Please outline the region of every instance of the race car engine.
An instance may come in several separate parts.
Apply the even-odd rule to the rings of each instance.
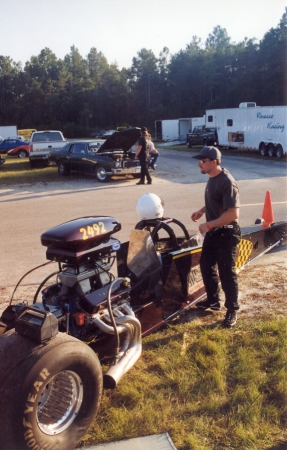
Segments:
[[[121,244],[112,234],[120,230],[121,226],[117,218],[110,217],[96,216],[83,218],[68,222],[51,229],[41,235],[41,243],[47,247],[46,254],[47,259],[58,262],[57,282],[45,287],[47,278],[40,285],[34,298],[33,307],[53,314],[58,320],[59,330],[87,343],[104,342],[113,345],[106,358],[113,362],[104,376],[105,387],[114,388],[119,380],[134,364],[141,355],[141,326],[129,303],[130,281],[128,277],[115,278],[110,271]],[[17,304],[14,310],[16,317],[19,317],[26,305]],[[36,299],[41,290],[42,296],[41,302]]]

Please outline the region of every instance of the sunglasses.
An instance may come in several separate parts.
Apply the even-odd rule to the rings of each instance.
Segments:
[[[199,164],[201,164],[201,165],[207,162],[208,161],[212,161],[215,159],[206,159],[204,160],[199,160]]]

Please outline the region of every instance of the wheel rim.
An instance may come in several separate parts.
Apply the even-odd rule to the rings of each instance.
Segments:
[[[269,157],[273,157],[274,155],[274,147],[273,145],[269,145],[267,151],[268,151],[268,155]]]
[[[104,181],[106,179],[107,175],[106,176],[106,171],[103,167],[99,167],[98,169],[97,167],[97,171],[96,174],[98,179],[102,181]]]
[[[25,158],[27,155],[25,151],[20,151],[19,154],[19,158]]]
[[[263,143],[260,148],[260,152],[262,156],[265,156],[266,154],[266,147]]]
[[[276,155],[279,159],[280,158],[283,156],[283,149],[281,145],[278,145],[275,150],[276,151]]]
[[[38,425],[42,432],[48,435],[56,435],[67,429],[75,419],[81,406],[83,398],[83,384],[79,375],[72,371],[62,371],[55,375],[44,388],[38,403],[37,414],[37,419]]]

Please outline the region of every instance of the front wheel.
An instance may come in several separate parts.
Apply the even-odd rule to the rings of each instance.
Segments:
[[[6,413],[2,415],[2,422],[0,432],[1,449],[17,450],[27,448],[43,449],[72,450],[86,433],[96,414],[99,406],[103,384],[101,366],[95,353],[86,345],[74,338],[62,333],[43,345],[38,344],[18,335],[12,330],[0,337],[0,354],[9,360],[4,363],[1,370],[0,409]]]
[[[68,166],[62,162],[59,162],[58,165],[58,171],[59,175],[64,176],[66,176],[70,174],[70,170]]]
[[[105,168],[101,166],[96,166],[95,173],[96,177],[99,182],[105,182],[109,180],[110,179],[110,175],[108,175]]]
[[[18,155],[18,157],[22,159],[22,158],[26,158],[28,156],[28,152],[22,149],[23,150],[19,150]]]

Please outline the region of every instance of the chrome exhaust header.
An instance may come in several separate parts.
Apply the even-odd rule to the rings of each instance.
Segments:
[[[116,360],[113,365],[112,364],[104,375],[104,387],[108,389],[114,389],[124,374],[128,372],[135,364],[141,355],[142,351],[141,326],[140,322],[135,316],[130,306],[126,302],[119,307],[113,308],[113,314],[118,334],[125,333],[125,337],[118,354]],[[111,319],[108,312],[102,316],[96,315],[91,322],[104,332],[113,335],[115,334],[114,327],[108,324],[107,322],[111,323]],[[123,311],[128,314],[126,315],[122,312]]]

